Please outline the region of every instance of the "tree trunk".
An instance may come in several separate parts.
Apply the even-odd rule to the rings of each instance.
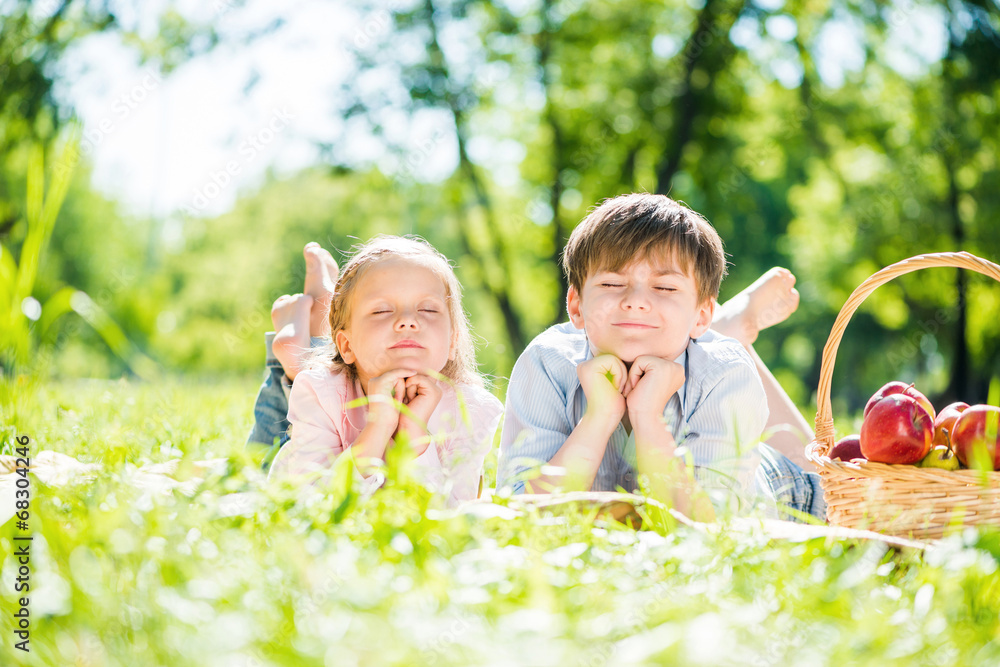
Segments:
[[[716,31],[717,26],[716,3],[720,0],[705,0],[705,4],[699,13],[696,25],[681,53],[687,58],[684,73],[682,95],[674,101],[675,107],[674,122],[672,127],[673,141],[666,149],[656,169],[656,193],[669,194],[673,177],[679,169],[685,147],[693,137],[693,123],[699,112],[698,95],[692,87],[692,75],[705,54],[706,47],[712,43],[710,39],[704,45],[705,37],[711,37]],[[711,78],[705,95],[711,95]]]
[[[428,53],[435,76],[440,78],[446,91],[444,97],[454,124],[458,149],[460,170],[472,187],[476,202],[483,214],[489,243],[496,251],[497,261],[493,262],[473,245],[463,221],[459,219],[460,237],[465,251],[480,265],[484,284],[501,313],[511,346],[517,355],[527,343],[522,321],[513,304],[510,293],[512,263],[507,245],[498,226],[496,212],[486,186],[468,155],[466,124],[464,113],[454,92],[447,90],[451,80],[449,68],[440,45],[433,0],[425,0],[424,7],[429,34]],[[491,264],[495,265],[495,270],[491,270]],[[499,279],[494,277],[499,272]]]
[[[955,401],[961,400],[971,402],[970,363],[967,335],[967,273],[963,270],[958,268],[956,278],[957,311],[954,332],[954,356],[951,368],[951,379],[945,394]],[[946,156],[945,162],[949,181],[948,207],[952,234],[957,249],[963,249],[965,241],[965,234],[958,205],[959,191],[955,176],[955,167]]]
[[[561,267],[561,257],[568,231],[562,217],[561,206],[561,199],[564,189],[562,180],[567,166],[564,133],[556,114],[555,105],[551,98],[551,81],[549,64],[552,48],[552,36],[555,29],[551,21],[550,12],[553,4],[553,0],[543,0],[541,9],[542,27],[538,35],[537,63],[546,100],[544,118],[550,129],[552,136],[552,183],[550,187],[550,207],[552,211],[550,265],[554,268],[559,287],[559,291],[551,324],[556,324],[565,320],[565,307],[568,290],[567,279]]]

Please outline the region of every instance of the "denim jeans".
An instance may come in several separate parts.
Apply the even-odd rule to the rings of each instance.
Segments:
[[[288,401],[291,385],[280,363],[273,354],[272,345],[276,333],[268,331],[265,335],[266,353],[266,363],[264,379],[259,389],[254,408],[254,425],[247,440],[247,446],[258,445],[275,448],[275,452],[265,458],[265,470],[276,451],[290,439],[288,434],[289,422],[287,421]],[[330,343],[328,338],[312,337],[311,347],[317,347]]]
[[[272,344],[275,333],[269,332],[265,334],[266,352],[266,365],[264,379],[259,389],[254,406],[254,424],[247,441],[248,446],[252,443],[260,444],[270,447],[281,441],[287,431],[289,425],[287,421],[288,399],[291,384],[288,380],[280,363],[274,355],[272,349]]]
[[[781,511],[782,506],[787,507],[812,516],[822,521],[826,521],[826,505],[820,481],[820,477],[817,473],[805,471],[785,456],[768,446],[763,444],[759,446],[761,460],[756,472],[756,484],[758,492],[773,501],[778,517],[795,520],[799,519]]]

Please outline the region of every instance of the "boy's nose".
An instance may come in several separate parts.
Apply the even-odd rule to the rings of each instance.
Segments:
[[[622,302],[622,307],[627,310],[649,310],[649,301],[641,291],[633,288],[626,289]]]

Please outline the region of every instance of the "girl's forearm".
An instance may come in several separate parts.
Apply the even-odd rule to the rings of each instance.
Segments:
[[[406,433],[409,444],[413,449],[415,455],[419,456],[428,448],[430,441],[429,433],[424,425],[412,418],[401,415],[398,428],[396,434]]]
[[[392,436],[392,431],[377,423],[369,422],[362,430],[350,449],[357,465],[362,474],[367,477],[380,462],[384,461],[385,453]]]

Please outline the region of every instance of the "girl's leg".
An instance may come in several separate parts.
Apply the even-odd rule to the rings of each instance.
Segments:
[[[328,251],[320,247],[318,243],[310,242],[304,248],[303,253],[306,265],[306,272],[303,293],[312,297],[313,303],[310,314],[310,322],[309,333],[311,337],[330,337],[329,316],[329,309],[339,273],[339,268],[336,262]]]
[[[783,321],[795,311],[799,302],[799,293],[794,289],[795,277],[788,269],[774,267],[766,272],[751,285],[717,309],[712,328],[741,342],[753,358],[765,390],[770,413],[765,430],[771,434],[767,442],[798,465],[808,468],[803,449],[813,437],[812,429],[789,397],[752,347],[760,331]]]
[[[294,295],[283,295],[274,302],[271,313],[275,334],[272,344],[273,353],[280,363],[288,379],[293,381],[300,369],[300,356],[310,348],[310,314],[315,300],[307,294],[298,294]]]
[[[311,348],[311,337],[330,336],[328,312],[339,269],[331,254],[313,241],[304,247],[303,253],[306,265],[306,271],[303,294],[284,295],[276,300],[272,308],[272,320],[276,334],[272,346],[273,353],[280,362],[289,380],[293,380],[301,368],[301,356]]]

